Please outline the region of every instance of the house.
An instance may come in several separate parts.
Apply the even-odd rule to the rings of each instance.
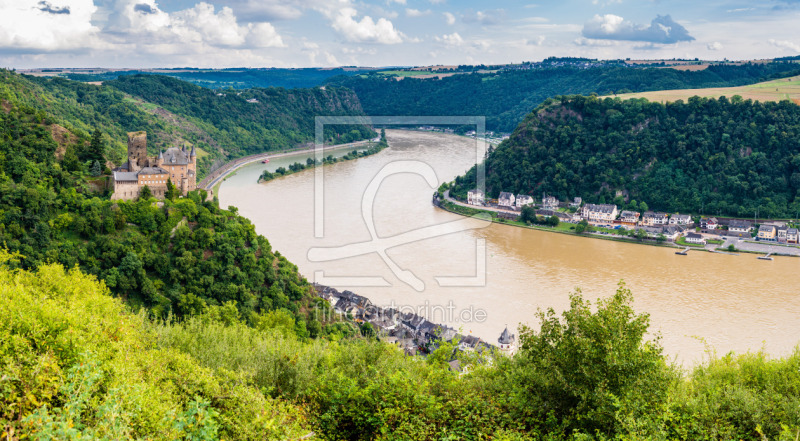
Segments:
[[[498,199],[498,205],[502,207],[506,207],[510,208],[515,206],[515,197],[513,193],[507,192],[501,192]]]
[[[717,228],[719,224],[717,219],[713,217],[708,218],[704,217],[702,217],[700,222],[701,226],[702,229],[706,229],[710,230],[715,229]]]
[[[661,228],[661,232],[660,234],[664,236],[667,240],[675,241],[682,234],[684,230],[679,226],[671,225],[669,226],[665,226]]]
[[[777,227],[774,225],[762,224],[759,228],[757,235],[758,240],[775,241],[777,236]]]
[[[545,209],[553,210],[557,210],[559,203],[558,199],[552,196],[545,196],[542,200],[542,208]]]
[[[573,202],[570,203],[570,207],[580,207],[582,204],[582,198],[580,197],[575,197],[573,201]]]
[[[734,220],[729,221],[728,228],[729,232],[736,233],[748,233],[751,231],[752,227],[751,223],[747,221],[741,220]]]
[[[778,241],[779,242],[786,243],[787,241],[787,235],[788,227],[784,226],[779,226],[781,227],[777,227],[777,232],[776,237]]]
[[[622,224],[635,226],[638,222],[640,216],[640,212],[630,211],[625,210],[620,213],[620,221]]]
[[[516,196],[516,206],[517,208],[521,208],[524,206],[530,205],[534,203],[532,196],[520,194]]]
[[[644,213],[642,220],[642,225],[651,226],[668,225],[668,217],[667,213],[659,212],[648,211]]]
[[[618,212],[616,205],[608,204],[586,204],[582,210],[582,217],[591,222],[611,222],[616,219]]]
[[[786,239],[787,243],[792,243],[796,244],[798,243],[800,238],[799,236],[799,232],[797,228],[789,228],[788,230],[787,228]]]
[[[473,205],[482,206],[485,200],[485,196],[484,192],[478,189],[468,190],[467,196],[467,200],[468,204]]]
[[[673,214],[668,221],[669,225],[688,225],[693,223],[692,219],[690,215]]]
[[[459,343],[459,349],[463,351],[474,351],[479,345],[481,341],[480,338],[473,336],[469,335],[463,337]]]
[[[516,349],[515,342],[515,335],[509,333],[507,325],[504,330],[498,339],[499,347],[501,352],[512,356]]]
[[[687,234],[686,233],[685,240],[687,243],[696,244],[700,244],[705,245],[706,241],[702,235],[697,233],[691,232]]]

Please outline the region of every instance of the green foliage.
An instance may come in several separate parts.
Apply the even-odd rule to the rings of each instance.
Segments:
[[[597,203],[625,202],[614,198],[617,191],[625,192],[639,202],[639,210],[652,209],[674,212],[751,216],[758,210],[763,218],[792,218],[800,207],[800,137],[800,107],[788,101],[778,102],[731,101],[723,97],[719,99],[694,98],[667,104],[651,103],[641,99],[625,100],[572,96],[550,100],[528,116],[508,140],[500,144],[485,161],[487,194],[495,195],[502,191],[530,194],[546,193],[556,195],[562,200],[581,195],[585,201]],[[456,187],[450,192],[462,197],[475,181],[474,168],[466,176],[455,179]]]
[[[301,411],[293,405],[264,396],[257,388],[233,381],[235,374],[202,367],[189,356],[172,349],[153,346],[157,334],[144,316],[131,315],[118,299],[112,298],[103,283],[75,269],[68,272],[58,265],[44,265],[35,272],[8,269],[13,260],[7,252],[0,251],[0,408],[0,429],[11,439],[63,440],[114,439],[193,439],[198,440],[295,438],[307,433]]]
[[[483,74],[476,73],[455,75],[443,78],[418,79],[409,77],[398,82],[395,78],[377,73],[364,76],[334,77],[328,80],[328,84],[340,85],[355,91],[366,113],[370,115],[399,115],[408,116],[431,115],[485,115],[487,130],[511,132],[531,110],[548,98],[556,95],[597,93],[602,95],[635,91],[736,86],[755,83],[775,75],[791,76],[798,68],[796,63],[783,62],[764,64],[746,64],[742,66],[711,66],[705,70],[694,72],[655,68],[623,68],[614,66],[589,69],[580,69],[570,67],[507,71]]]
[[[678,374],[666,364],[658,340],[643,341],[649,325],[649,316],[635,313],[631,307],[632,295],[622,283],[613,297],[599,301],[596,313],[591,311],[589,302],[578,292],[572,295],[570,309],[564,312],[562,321],[552,309],[537,314],[542,327],[538,331],[523,327],[520,334],[520,350],[509,373],[516,385],[509,398],[514,416],[527,427],[559,433],[577,432],[612,436],[621,430],[619,413],[628,413],[638,421],[663,410],[663,399]]]

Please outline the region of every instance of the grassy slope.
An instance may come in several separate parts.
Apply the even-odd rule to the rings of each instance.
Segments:
[[[694,96],[717,98],[722,96],[731,97],[735,95],[741,96],[745,99],[750,99],[760,101],[771,101],[792,100],[795,104],[800,104],[800,76],[764,82],[746,86],[719,88],[669,90],[635,93],[614,95],[622,99],[639,98],[644,98],[654,102],[673,102],[680,99],[685,101]]]

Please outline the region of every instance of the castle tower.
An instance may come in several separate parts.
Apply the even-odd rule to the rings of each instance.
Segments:
[[[499,346],[501,351],[502,352],[508,355],[513,355],[516,351],[516,342],[515,335],[509,333],[507,326],[506,327],[498,339]]]
[[[193,146],[191,150],[190,157],[190,170],[192,170],[196,171],[196,167],[197,157],[195,147]]]
[[[129,171],[138,171],[142,168],[148,166],[148,162],[146,146],[146,132],[142,131],[136,132],[128,132],[128,157]]]

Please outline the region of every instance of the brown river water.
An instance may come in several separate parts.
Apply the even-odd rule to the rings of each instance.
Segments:
[[[376,155],[323,167],[320,180],[312,169],[257,185],[260,171],[303,161],[312,155],[307,153],[244,166],[222,184],[219,191],[220,206],[234,205],[278,251],[295,263],[306,278],[369,297],[374,304],[412,310],[431,319],[495,343],[504,327],[516,328],[518,324],[538,325],[534,314],[540,308],[561,311],[569,305],[569,294],[579,287],[590,300],[611,295],[622,279],[633,292],[635,310],[651,314],[651,334],[660,333],[666,353],[687,367],[703,360],[710,348],[719,354],[764,349],[775,357],[790,353],[800,338],[800,258],[776,257],[774,261],[759,261],[752,253],[735,256],[697,252],[676,256],[673,249],[624,243],[525,229],[473,220],[438,209],[431,204],[431,196],[440,182],[449,181],[475,164],[477,141],[452,135],[392,130],[386,132],[391,146]]]

